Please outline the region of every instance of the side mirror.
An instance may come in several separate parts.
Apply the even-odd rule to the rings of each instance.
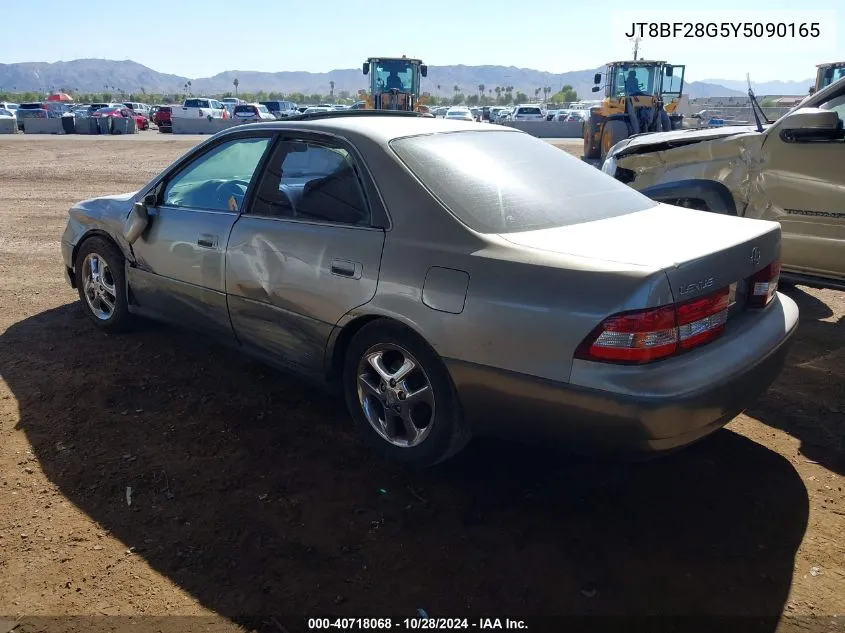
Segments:
[[[124,234],[127,241],[131,246],[145,231],[149,223],[149,214],[146,202],[152,198],[155,202],[155,195],[151,194],[145,197],[144,201],[135,203],[125,223],[124,230]]]
[[[668,64],[665,68],[665,72],[666,76],[670,77],[673,76],[673,66],[669,65]]]
[[[420,69],[422,78],[423,77],[427,77],[427,74],[428,70],[427,65],[421,65]]]
[[[599,84],[601,81],[602,77],[601,73],[596,73],[594,76],[594,84]]]
[[[591,90],[593,92],[599,92],[600,88],[599,86],[593,86]]]
[[[801,108],[784,116],[780,124],[780,136],[783,141],[789,143],[837,140],[843,138],[843,128],[837,112],[815,108]]]
[[[362,71],[364,75],[367,75],[369,72],[369,63],[365,62],[364,62],[362,66]]]

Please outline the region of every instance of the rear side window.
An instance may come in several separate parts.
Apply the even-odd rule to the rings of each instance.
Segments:
[[[370,214],[353,159],[345,149],[314,142],[283,141],[277,145],[257,189],[251,212],[257,216],[316,221],[363,226],[370,224]]]
[[[432,194],[462,222],[473,230],[483,233],[508,233],[571,225],[620,216],[654,207],[657,203],[604,173],[544,141],[524,133],[486,130],[434,134],[396,139],[390,142],[391,148]]]

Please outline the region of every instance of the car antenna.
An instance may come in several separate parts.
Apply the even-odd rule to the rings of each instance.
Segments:
[[[752,112],[754,116],[757,128],[757,132],[762,132],[764,131],[758,110],[760,107],[757,101],[751,86],[750,73],[746,74],[748,89],[748,96],[750,100]],[[769,123],[768,119],[766,118],[767,123]],[[764,112],[762,116],[766,116]],[[760,109],[761,113],[762,109]]]

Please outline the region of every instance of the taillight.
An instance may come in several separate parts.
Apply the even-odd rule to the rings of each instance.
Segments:
[[[201,109],[199,109],[198,112],[199,117],[202,118],[203,116],[203,110]]]
[[[655,308],[620,313],[605,319],[579,346],[574,356],[578,359],[629,364],[639,364],[653,362],[698,347],[714,340],[723,334],[730,305],[732,286],[683,303]]]
[[[716,339],[724,332],[730,304],[730,288],[726,288],[705,296],[680,304],[676,308],[679,336],[679,347],[684,350],[689,349]]]
[[[749,291],[747,304],[749,308],[764,308],[771,302],[777,290],[780,272],[780,260],[778,259],[753,275],[749,281]]]

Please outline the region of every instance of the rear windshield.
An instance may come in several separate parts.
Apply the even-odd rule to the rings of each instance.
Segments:
[[[171,107],[169,106],[162,106],[164,107],[160,107],[158,111],[164,113],[170,113],[171,111]]]
[[[541,110],[536,107],[523,107],[518,110],[517,114],[526,114],[537,115],[541,114]]]
[[[523,133],[499,131],[466,131],[401,138],[391,141],[390,147],[436,198],[461,221],[475,231],[483,233],[508,233],[571,225],[624,215],[656,206],[655,202],[597,169],[542,140]]]
[[[252,113],[256,112],[254,106],[246,105],[239,105],[235,107],[234,112],[238,113],[241,112],[246,112]]]

